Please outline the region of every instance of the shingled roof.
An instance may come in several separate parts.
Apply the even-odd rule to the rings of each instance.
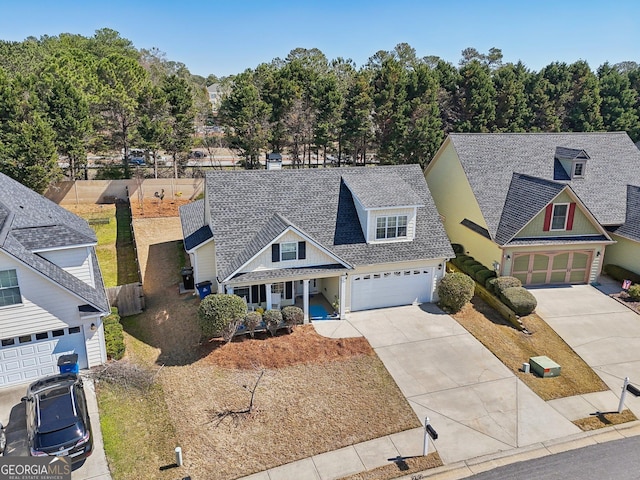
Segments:
[[[625,224],[627,205],[627,185],[640,186],[640,152],[625,132],[608,133],[517,133],[495,134],[450,134],[449,138],[459,158],[484,217],[492,237],[496,238],[514,173],[522,174],[569,185],[602,226],[619,225]],[[556,159],[558,151],[572,155],[583,151],[588,157],[583,177],[571,180],[569,176],[558,176],[559,171],[562,167]]]
[[[628,186],[627,190],[626,219],[625,223],[614,232],[620,235],[634,240],[640,242],[640,186]]]
[[[91,247],[91,260],[94,267],[97,288],[93,287],[41,256],[36,252],[66,246],[91,246],[97,243],[96,235],[87,222],[9,177],[0,173],[0,249],[81,298],[99,311],[109,312],[109,304],[100,274],[94,249]]]
[[[216,247],[216,259],[220,279],[226,278],[247,260],[247,256],[265,246],[286,228],[290,226],[300,231],[337,257],[352,265],[421,260],[454,256],[419,165],[406,165],[365,168],[357,167],[267,171],[218,171],[208,173],[206,179],[207,198],[211,215],[211,228]],[[343,176],[363,191],[368,178],[376,185],[376,192],[367,197],[366,204],[380,206],[381,202],[390,205],[418,205],[416,237],[413,241],[367,244],[361,228],[351,192],[344,183]],[[388,182],[379,182],[380,178],[387,178]]]

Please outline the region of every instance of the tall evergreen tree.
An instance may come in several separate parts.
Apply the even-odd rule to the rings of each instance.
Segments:
[[[605,63],[597,71],[600,87],[600,92],[602,100],[601,109],[604,124],[604,128],[609,131],[627,131],[633,139],[638,139],[639,120],[635,104],[638,93],[634,90],[631,87],[628,75],[620,73],[617,68]]]
[[[494,100],[495,96],[495,89],[492,83],[488,66],[482,64],[475,58],[460,69],[458,99],[460,111],[460,121],[455,130],[462,132],[478,132],[483,133],[493,131],[496,113]]]
[[[527,130],[528,122],[531,116],[528,105],[525,85],[528,79],[528,72],[523,64],[520,62],[516,65],[509,63],[493,71],[493,81],[496,93],[496,106],[495,131],[500,132],[523,132]]]
[[[598,79],[585,61],[578,61],[570,66],[570,70],[572,78],[571,99],[567,113],[566,123],[563,125],[564,130],[581,132],[600,131],[603,129],[603,122],[600,110],[601,101],[600,90]]]

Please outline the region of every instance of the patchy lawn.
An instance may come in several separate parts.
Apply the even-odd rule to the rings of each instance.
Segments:
[[[116,425],[137,416],[143,424],[157,421],[159,428],[149,425],[150,433],[159,440],[150,443],[139,429],[125,430],[123,439],[120,431],[106,429],[107,457],[115,480],[140,478],[140,472],[145,472],[145,478],[173,479],[188,476],[205,479],[232,479],[313,455],[419,426],[420,422],[392,379],[365,339],[331,339],[318,336],[312,326],[297,327],[292,334],[238,339],[227,345],[214,341],[200,345],[196,314],[199,301],[194,295],[178,295],[179,268],[183,253],[178,249],[180,233],[179,220],[175,218],[145,218],[133,220],[142,267],[147,309],[141,314],[123,319],[129,360],[144,365],[164,366],[157,375],[158,391],[148,398],[133,392],[116,391],[120,406],[109,389],[99,388],[100,408],[107,421]],[[219,416],[223,412],[244,409],[250,404],[250,390],[263,370],[263,375],[255,391],[254,408],[250,414]],[[184,467],[165,470],[159,469],[173,462],[173,449],[177,444],[183,448]],[[132,453],[133,445],[145,452]],[[135,470],[128,465],[135,461]]]
[[[526,334],[515,329],[485,302],[476,296],[458,313],[452,316],[484,345],[538,395],[544,400],[549,400],[588,393],[608,390],[607,386],[579,356],[539,317],[535,313],[521,319],[525,327],[531,334]],[[526,374],[521,371],[522,364],[529,361],[529,357],[546,355],[561,366],[561,376],[552,378],[541,378],[532,373]]]

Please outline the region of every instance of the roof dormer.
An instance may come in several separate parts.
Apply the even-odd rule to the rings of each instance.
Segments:
[[[395,242],[412,241],[415,237],[416,220],[418,207],[424,206],[424,202],[412,188],[394,172],[385,172],[385,176],[366,176],[351,172],[342,176],[343,181],[352,195],[363,233],[367,243]]]
[[[584,150],[564,147],[556,147],[555,156],[555,160],[559,162],[567,177],[565,178],[555,178],[555,180],[571,180],[584,178],[586,169],[586,164],[590,157]]]

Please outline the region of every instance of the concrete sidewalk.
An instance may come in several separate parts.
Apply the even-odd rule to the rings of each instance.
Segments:
[[[443,474],[445,478],[461,478],[496,466],[625,436],[640,434],[640,426],[632,424],[585,433],[573,424],[573,420],[584,418],[597,411],[609,411],[617,408],[619,390],[615,393],[610,391],[544,402],[459,324],[430,303],[421,307],[411,306],[351,313],[348,320],[313,322],[319,334],[333,338],[365,336],[383,362],[421,421],[427,416],[439,434],[438,441],[430,443],[429,452],[435,447],[446,466],[420,474],[424,477]],[[333,479],[391,463],[395,457],[422,454],[423,429],[419,428],[298,461],[247,477],[252,480]]]

